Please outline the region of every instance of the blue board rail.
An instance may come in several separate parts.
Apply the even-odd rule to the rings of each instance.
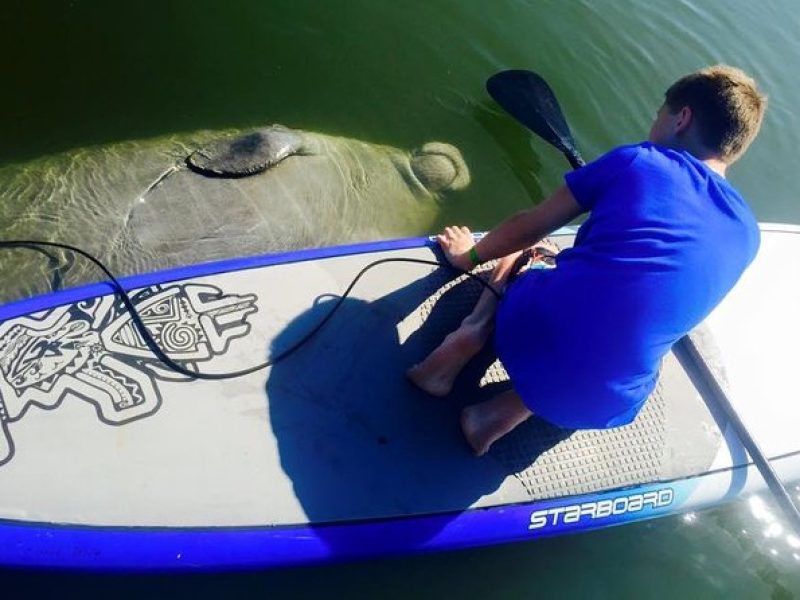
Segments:
[[[467,510],[462,512],[314,525],[262,527],[226,527],[200,528],[98,527],[0,521],[0,564],[6,566],[113,571],[194,571],[264,568],[332,562],[380,556],[393,556],[473,547],[552,536],[634,522],[680,511],[698,481],[688,479],[670,483],[663,483],[561,499]],[[421,535],[436,530],[435,536]]]

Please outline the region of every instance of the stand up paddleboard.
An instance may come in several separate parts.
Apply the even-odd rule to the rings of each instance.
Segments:
[[[470,364],[447,399],[429,398],[404,379],[404,371],[427,354],[468,313],[481,291],[481,284],[444,268],[393,262],[367,272],[323,329],[293,354],[269,368],[233,380],[197,380],[174,372],[153,356],[120,299],[106,283],[76,288],[0,307],[0,565],[129,570],[266,567],[485,545],[585,530],[711,506],[765,486],[721,414],[702,399],[685,368],[670,354],[664,362],[658,386],[633,424],[612,430],[565,431],[533,418],[497,443],[485,458],[473,457],[459,430],[460,409],[508,387],[507,376],[489,348]],[[420,238],[234,260],[127,278],[123,283],[147,328],[168,356],[193,372],[218,373],[241,370],[287,351],[328,314],[340,294],[363,267],[381,258],[442,259],[431,240]],[[736,408],[784,481],[800,480],[800,407],[795,401],[796,342],[800,337],[800,275],[793,265],[800,253],[800,227],[762,224],[762,251],[735,289],[706,322],[705,354],[716,356]],[[566,228],[551,238],[561,248],[571,245],[575,232]]]

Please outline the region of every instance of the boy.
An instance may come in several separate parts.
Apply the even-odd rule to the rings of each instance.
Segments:
[[[412,382],[432,395],[447,396],[458,373],[494,333],[496,349],[515,389],[464,409],[461,416],[462,431],[477,456],[485,454],[492,443],[534,414],[564,428],[609,428],[631,423],[655,385],[660,361],[676,341],[700,323],[730,290],[758,252],[759,227],[745,201],[725,179],[725,170],[745,152],[760,128],[767,102],[752,79],[740,70],[718,64],[683,77],[669,88],[645,143],[617,148],[582,168],[565,174],[565,184],[539,206],[513,215],[475,244],[467,227],[447,227],[437,239],[451,265],[467,270],[484,261],[500,258],[491,276],[492,285],[505,293],[498,306],[492,293],[485,290],[472,313],[421,363],[407,371]],[[591,215],[579,229],[574,247],[559,253],[555,270],[528,270],[508,283],[524,250],[587,210]]]

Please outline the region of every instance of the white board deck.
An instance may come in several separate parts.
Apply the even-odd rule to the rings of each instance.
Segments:
[[[560,433],[532,420],[482,459],[473,458],[459,431],[458,414],[463,405],[488,395],[503,377],[489,355],[472,367],[447,399],[430,398],[406,382],[404,371],[427,353],[467,312],[480,287],[448,283],[453,275],[429,265],[393,263],[369,271],[327,326],[296,354],[268,369],[228,381],[190,381],[164,368],[144,345],[118,301],[108,294],[9,318],[0,323],[0,418],[0,521],[104,527],[264,527],[308,525],[464,512],[691,479],[696,506],[729,497],[731,486],[716,480],[705,489],[697,476],[747,463],[740,445],[708,409],[674,357],[667,359],[657,393],[632,427],[602,432]],[[378,259],[397,256],[436,259],[435,249],[422,244],[368,253],[350,248],[341,255],[305,260],[300,252],[290,262],[177,279],[173,272],[163,282],[130,292],[144,319],[170,356],[202,372],[234,371],[254,365],[287,348],[318,322],[362,267]],[[796,401],[794,365],[800,332],[800,227],[764,226],[760,254],[739,285],[707,321],[718,344],[737,409],[769,456],[800,455],[800,407]],[[800,461],[793,460],[780,467],[786,477],[800,476]],[[571,231],[553,237],[563,246],[572,242]]]

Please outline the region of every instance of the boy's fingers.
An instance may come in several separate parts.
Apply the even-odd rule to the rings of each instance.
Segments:
[[[441,234],[436,237],[442,243],[452,243],[457,239],[464,236],[472,236],[471,232],[469,228],[465,226],[446,226]]]

